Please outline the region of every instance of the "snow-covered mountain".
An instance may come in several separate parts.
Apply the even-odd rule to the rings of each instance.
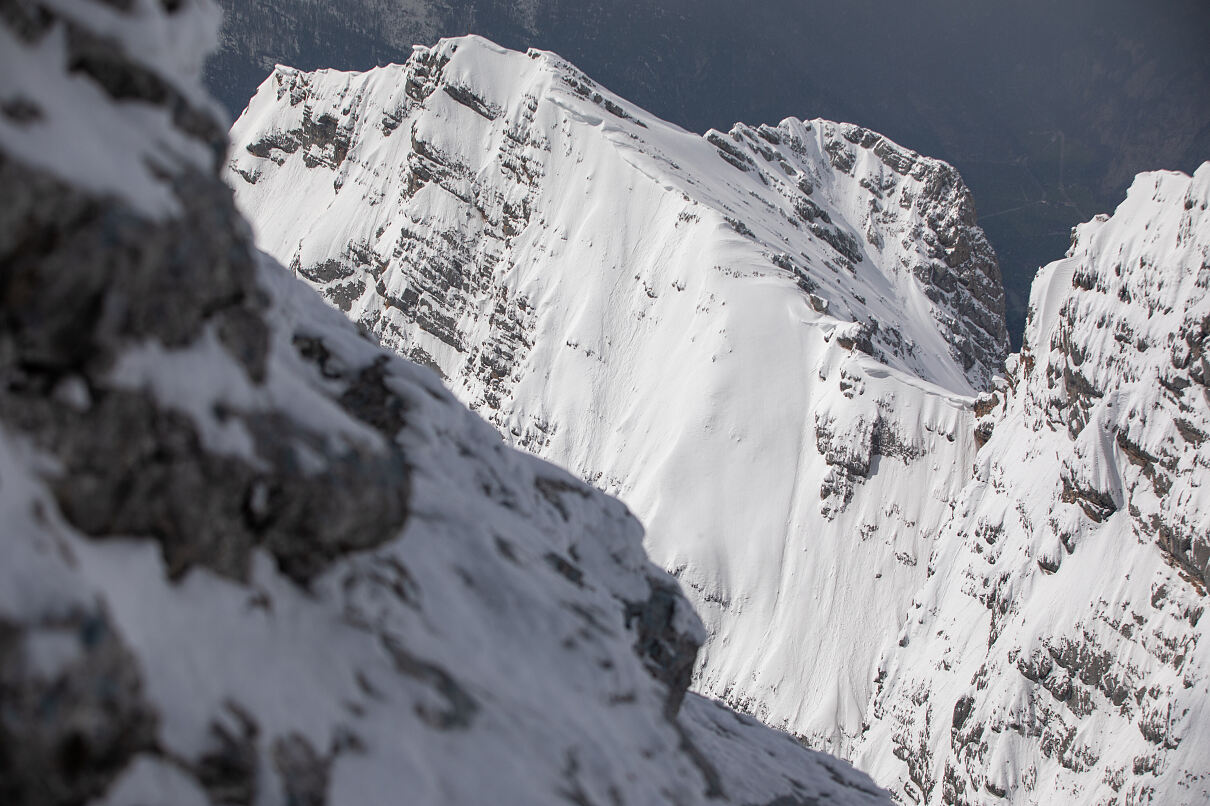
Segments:
[[[746,288],[752,275],[770,278],[768,285],[803,288],[807,321],[861,322],[869,331],[854,336],[890,366],[964,392],[984,386],[1007,352],[996,258],[975,224],[971,198],[952,167],[912,153],[865,129],[819,121],[711,132],[704,139],[654,118],[596,85],[554,54],[531,51],[527,56],[470,36],[417,50],[408,62],[361,74],[277,68],[233,128],[233,182],[266,247],[399,351],[427,357],[450,377],[467,376],[468,398],[482,402],[509,396],[513,369],[525,364],[525,343],[544,335],[514,297],[527,294],[528,273],[571,275],[583,295],[608,297],[608,305],[629,315],[670,288],[694,301],[727,279],[707,282],[708,288],[680,288],[694,276],[719,274]],[[538,317],[567,306],[531,300]],[[483,299],[509,293],[499,313]],[[644,242],[664,245],[663,255],[635,248]],[[598,294],[583,294],[591,284],[608,283]]]
[[[1083,252],[1085,285],[1053,291],[1032,318],[1028,345],[999,382],[1007,345],[998,270],[955,171],[858,127],[815,120],[695,135],[652,117],[548,52],[512,53],[472,36],[417,49],[408,63],[362,73],[274,71],[235,125],[229,179],[263,246],[389,347],[437,369],[459,398],[481,412],[513,442],[622,497],[646,525],[649,553],[685,585],[711,635],[700,656],[694,686],[858,763],[905,799],[933,803],[1019,802],[1201,802],[1207,796],[1207,740],[1192,728],[1206,694],[1204,656],[1193,653],[1204,589],[1206,524],[1197,444],[1207,405],[1196,387],[1204,319],[1194,292],[1207,238],[1194,181],[1188,209],[1173,187],[1147,208],[1135,191],[1095,254],[1116,254],[1114,238],[1152,251],[1119,261],[1125,297],[1081,295],[1100,257]],[[1153,382],[1173,321],[1189,332],[1176,392]],[[1163,394],[1179,396],[1159,421],[1151,412]],[[1179,250],[1159,232],[1183,231]],[[1120,438],[1099,437],[1121,417]]]
[[[960,496],[934,562],[937,570],[912,604],[917,614],[882,685],[889,694],[874,700],[874,727],[862,763],[885,781],[894,775],[878,745],[888,740],[899,748],[916,789],[948,803],[998,803],[1006,792],[1015,803],[1210,803],[1210,643],[1204,616],[1210,575],[1210,388],[1210,166],[1207,162],[1192,176],[1161,172],[1139,175],[1118,211],[1076,228],[1069,256],[1044,268],[1035,282],[1024,349],[1010,359],[1007,382],[975,403],[981,441],[973,479]]]
[[[397,351],[436,366],[458,395],[518,443],[623,498],[648,526],[648,550],[689,587],[712,636],[698,686],[839,752],[859,739],[881,658],[896,647],[912,595],[925,581],[935,535],[969,476],[975,445],[968,397],[1003,357],[1006,345],[994,258],[973,221],[969,197],[952,169],[857,128],[815,120],[699,137],[660,121],[612,95],[551,54],[518,54],[470,37],[419,50],[408,64],[360,74],[277,70],[233,129],[232,184],[264,247]]]
[[[956,4],[954,0],[916,0],[912,3],[765,1],[741,5],[732,0],[327,0],[220,0],[226,16],[220,46],[207,66],[207,84],[236,117],[276,62],[307,68],[362,69],[405,60],[413,45],[473,31],[515,49],[537,47],[556,51],[610,88],[658,115],[698,132],[736,120],[775,121],[790,113],[861,122],[919,150],[953,161],[979,202],[980,222],[998,252],[1005,285],[1008,326],[1017,341],[1023,332],[1030,285],[1037,268],[1063,253],[1070,228],[1096,211],[1115,207],[1135,173],[1160,166],[1192,171],[1210,152],[1210,60],[1203,58],[1210,29],[1202,0],[1142,4],[1134,0],[1019,0],[1013,3]]]
[[[886,804],[886,795],[854,769],[696,694],[685,694],[703,627],[673,579],[646,559],[638,523],[623,506],[556,468],[505,446],[493,429],[454,400],[435,375],[382,349],[269,257],[258,253],[219,175],[227,141],[199,81],[201,56],[218,23],[209,1],[94,3],[41,0],[6,4],[0,19],[0,312],[0,801],[13,806],[255,804],[708,803]]]

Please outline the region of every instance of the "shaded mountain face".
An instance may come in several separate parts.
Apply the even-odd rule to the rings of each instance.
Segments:
[[[17,806],[177,804],[366,804],[400,797],[417,804],[613,802],[887,804],[887,796],[851,767],[686,690],[703,627],[674,580],[646,559],[638,522],[620,504],[547,464],[504,446],[495,431],[452,399],[433,373],[382,350],[273,260],[257,251],[218,174],[227,148],[216,109],[199,85],[201,57],[218,24],[217,8],[206,2],[136,2],[125,4],[8,3],[0,17],[0,176],[7,191],[0,209],[0,540],[0,801]]]
[[[362,73],[276,69],[235,125],[228,178],[262,245],[388,346],[438,369],[458,397],[482,413],[511,441],[618,495],[645,521],[650,555],[679,579],[703,616],[709,637],[699,656],[693,686],[858,763],[904,800],[929,804],[1203,802],[1210,794],[1204,719],[1210,661],[1203,646],[1206,569],[1204,472],[1207,225],[1203,207],[1209,173],[1142,175],[1114,217],[1083,226],[1068,258],[1046,269],[1036,286],[1027,346],[995,379],[1006,344],[993,259],[956,171],[864,129],[815,119],[691,135],[606,90],[561,58],[538,50],[520,55],[473,36],[417,49],[405,64]]]
[[[362,69],[406,59],[414,43],[430,44],[438,37],[477,32],[514,49],[535,47],[557,51],[612,89],[654,113],[701,133],[712,126],[726,131],[735,120],[772,123],[790,115],[856,122],[958,166],[979,202],[980,221],[1001,258],[1006,288],[1009,331],[1018,347],[1032,279],[1038,267],[1064,251],[1072,225],[1115,207],[1135,173],[1163,167],[1192,171],[1210,152],[1210,13],[1196,0],[1146,5],[1125,0],[973,5],[953,0],[895,5],[867,0],[839,3],[775,1],[741,8],[721,0],[607,3],[579,0],[534,0],[525,3],[356,0],[335,5],[308,0],[223,0],[228,16],[221,48],[208,67],[208,82],[235,116],[276,62],[302,68]]]

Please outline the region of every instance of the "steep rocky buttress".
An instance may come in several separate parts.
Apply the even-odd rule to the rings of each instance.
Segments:
[[[1075,229],[1069,256],[1044,268],[1035,283],[1024,349],[1010,359],[1006,381],[974,404],[983,446],[975,459],[976,475],[960,497],[944,536],[938,572],[919,593],[903,651],[886,667],[885,694],[876,699],[866,767],[886,784],[895,766],[909,796],[932,803],[1200,804],[1210,801],[1210,655],[1206,633],[1210,500],[1204,488],[1210,463],[1210,399],[1205,352],[1210,345],[1210,163],[1192,176],[1161,172],[1139,175],[1119,209]],[[883,742],[890,743],[899,762],[887,762]]]

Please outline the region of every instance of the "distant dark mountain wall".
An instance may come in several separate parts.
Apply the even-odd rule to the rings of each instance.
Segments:
[[[1147,4],[1132,0],[1079,0],[1058,4],[1037,0],[992,4],[932,0],[908,4],[860,0],[842,3],[782,0],[740,5],[719,0],[531,0],[527,2],[422,0],[221,0],[229,16],[221,49],[207,67],[210,87],[236,115],[276,61],[302,68],[360,69],[406,58],[413,44],[474,31],[513,48],[537,47],[557,51],[619,94],[689,129],[728,128],[733,121],[776,122],[789,115],[847,120],[881,131],[909,147],[946,159],[958,167],[975,195],[982,225],[1000,255],[1007,293],[1009,326],[1016,344],[1023,328],[1030,283],[1037,268],[1065,250],[1072,225],[1114,208],[1134,173],[1157,168],[1192,170],[1210,153],[1210,9],[1200,0],[1172,0]]]

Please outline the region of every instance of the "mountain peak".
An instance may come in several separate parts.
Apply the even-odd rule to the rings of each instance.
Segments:
[[[416,49],[406,64],[359,73],[277,71],[234,126],[232,169],[240,202],[264,233],[267,249],[313,280],[341,262],[340,278],[315,281],[395,347],[404,339],[378,283],[395,284],[406,259],[391,225],[366,231],[370,220],[393,221],[430,206],[431,192],[451,194],[469,214],[490,222],[466,247],[522,261],[550,226],[523,212],[560,207],[565,229],[581,229],[567,200],[584,198],[588,186],[597,222],[607,213],[636,240],[664,237],[653,230],[662,223],[625,195],[635,184],[653,186],[652,204],[685,206],[688,240],[713,242],[715,256],[698,255],[693,275],[715,269],[779,278],[819,310],[805,317],[865,323],[870,335],[861,344],[884,362],[959,391],[985,388],[1008,352],[996,258],[976,225],[968,191],[950,165],[922,157],[858,126],[787,119],[777,126],[741,126],[699,137],[659,120],[609,92],[553,53],[512,53],[478,37],[463,37]],[[291,208],[292,226],[278,220],[272,188],[296,178],[291,158],[312,169],[309,206]],[[446,320],[460,320],[466,314],[435,288],[423,293]],[[359,222],[359,230],[315,234],[315,217]],[[394,182],[380,174],[386,165],[409,166]],[[487,199],[515,197],[497,212]],[[588,157],[602,162],[601,173],[583,168]],[[351,148],[355,162],[343,165]]]
[[[994,257],[972,219],[969,195],[953,169],[855,126],[797,119],[699,136],[667,123],[611,93],[556,56],[518,54],[452,40],[416,51],[406,65],[355,73],[293,73],[266,81],[234,128],[229,180],[265,248],[392,349],[430,367],[510,440],[622,499],[644,521],[653,558],[676,576],[700,610],[713,638],[703,649],[696,687],[787,729],[819,748],[853,752],[876,680],[850,670],[874,668],[894,645],[914,593],[929,577],[933,541],[969,475],[975,448],[970,409],[973,392],[990,384],[1007,347]]]

